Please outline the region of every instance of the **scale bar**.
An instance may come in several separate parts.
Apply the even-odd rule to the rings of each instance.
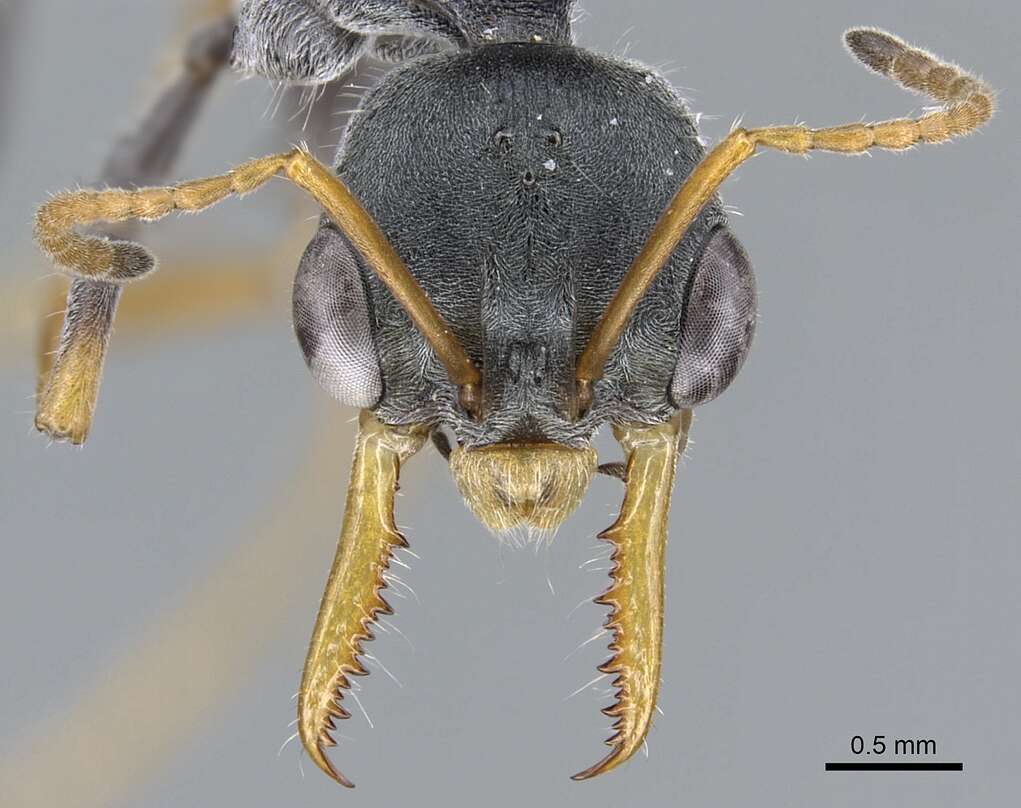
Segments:
[[[826,762],[824,771],[937,771],[963,771],[963,762]]]

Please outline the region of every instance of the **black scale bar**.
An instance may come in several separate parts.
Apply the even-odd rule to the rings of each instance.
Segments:
[[[843,762],[826,762],[825,771],[963,771],[963,763],[958,762]]]

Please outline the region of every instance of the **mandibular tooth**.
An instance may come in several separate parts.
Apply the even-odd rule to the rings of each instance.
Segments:
[[[364,714],[354,678],[369,674],[362,661],[364,643],[374,638],[371,625],[380,616],[394,613],[380,593],[391,577],[387,573],[394,549],[407,546],[393,523],[393,503],[401,464],[421,447],[429,433],[425,427],[394,427],[382,424],[368,411],[362,413],[340,541],[309,648],[299,696],[299,730],[304,747],[317,766],[342,785],[353,786],[328,760],[324,752],[337,744],[331,734],[338,720],[350,718],[350,713],[338,703],[348,691]]]
[[[573,776],[579,781],[605,773],[629,759],[642,745],[651,723],[660,678],[663,592],[663,560],[666,538],[666,526],[677,456],[685,447],[691,412],[683,412],[671,422],[657,426],[614,427],[614,432],[627,457],[625,496],[618,519],[612,527],[602,532],[599,537],[613,544],[610,588],[594,602],[612,609],[604,629],[611,633],[610,649],[613,655],[597,669],[604,675],[614,675],[615,703],[601,711],[613,720],[614,734],[604,742],[613,750],[597,764]]]

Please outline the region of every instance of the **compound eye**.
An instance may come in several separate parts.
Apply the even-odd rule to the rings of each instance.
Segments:
[[[751,346],[756,320],[756,295],[754,278],[748,257],[738,241],[725,226],[714,230],[695,263],[684,308],[679,358],[671,384],[670,396],[674,405],[680,408],[688,408],[707,402],[722,393],[736,376]]]
[[[559,130],[553,129],[547,137],[548,144],[553,147],[559,147],[562,143],[562,134]]]
[[[367,301],[354,248],[332,224],[323,224],[308,246],[301,260],[293,287],[293,320],[297,338],[314,378],[332,396],[343,405],[364,408],[374,407],[382,396],[382,375],[375,343]]]
[[[509,152],[512,146],[512,137],[510,132],[501,129],[496,132],[494,136],[494,142],[498,148],[505,152]]]

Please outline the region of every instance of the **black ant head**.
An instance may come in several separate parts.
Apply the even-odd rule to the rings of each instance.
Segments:
[[[327,218],[302,261],[295,286],[295,328],[315,378],[341,403],[372,410],[385,424],[421,423],[448,430],[454,440],[449,456],[453,477],[470,508],[487,528],[498,534],[550,535],[578,505],[598,465],[591,439],[602,424],[624,422],[657,423],[722,391],[737,369],[748,345],[755,303],[747,261],[726,230],[726,217],[714,201],[699,218],[628,328],[600,383],[585,391],[575,384],[578,357],[641,243],[703,152],[688,111],[664,81],[643,66],[603,59],[570,46],[573,0],[380,0],[324,5],[309,0],[251,0],[243,5],[233,51],[236,66],[289,81],[317,83],[341,76],[361,54],[410,59],[369,95],[346,133],[335,167],[409,268],[478,372],[470,403],[409,316],[362,259],[358,250]],[[733,328],[717,322],[732,312]]]

